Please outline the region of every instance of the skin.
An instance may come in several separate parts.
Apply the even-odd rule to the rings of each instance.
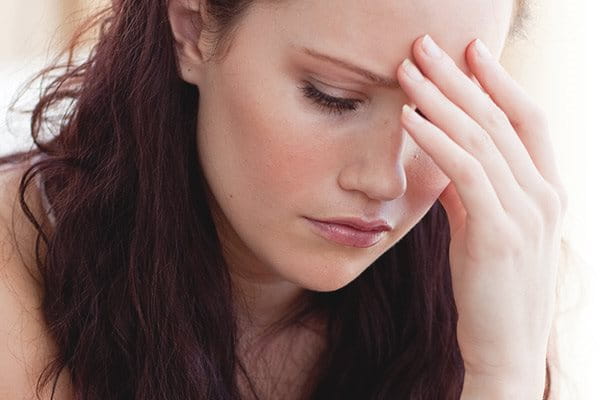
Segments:
[[[451,228],[450,265],[459,320],[457,335],[466,370],[462,400],[481,398],[542,398],[544,362],[553,312],[561,226],[568,200],[558,175],[544,114],[497,62],[508,32],[512,4],[508,1],[464,0],[460,9],[450,2],[370,0],[367,7],[357,0],[289,1],[278,7],[262,4],[251,10],[237,34],[236,41],[223,65],[207,61],[208,45],[191,27],[199,7],[191,1],[171,0],[169,17],[178,47],[182,78],[198,87],[202,95],[198,113],[198,152],[215,201],[212,208],[227,255],[228,265],[242,294],[239,300],[246,305],[248,324],[266,324],[280,317],[305,289],[326,291],[340,288],[357,278],[373,261],[398,241],[421,219],[438,197],[448,214]],[[5,243],[0,256],[4,264],[2,286],[6,353],[15,356],[0,367],[0,376],[8,376],[0,390],[16,398],[30,397],[39,371],[56,352],[38,315],[42,289],[21,266],[8,227],[16,226],[16,242],[29,244],[27,264],[34,265],[35,232],[23,215],[14,212],[16,193],[24,169],[0,176],[0,235]],[[386,218],[393,228],[377,246],[367,249],[345,248],[315,236],[300,217],[323,218],[351,215]],[[365,99],[365,105],[349,118],[326,114],[303,97],[297,85],[309,79],[331,95]],[[392,89],[371,86],[353,75],[294,51],[301,45],[354,62],[398,81],[399,87]],[[445,51],[440,60],[429,59],[421,49],[424,33],[429,33]],[[412,59],[426,78],[413,82],[399,65],[406,58]],[[67,370],[59,381],[56,395],[60,398],[72,398]],[[409,122],[410,111],[401,112],[404,104],[419,108],[430,121]],[[473,38],[481,38],[491,50],[491,58],[477,58]],[[28,193],[35,215],[44,219],[38,193]],[[293,367],[268,364],[284,377],[298,374]],[[301,336],[292,344],[303,353],[313,343]],[[301,377],[283,381],[283,389],[303,384]],[[274,349],[287,349],[290,341],[278,340]],[[27,361],[27,370],[15,368],[15,361]],[[297,364],[311,364],[311,356]],[[277,398],[294,398],[286,392]]]
[[[484,40],[497,58],[501,54],[511,21],[512,1],[463,1],[458,9],[452,2],[383,0],[372,2],[339,0],[324,2],[317,0],[289,2],[278,8],[269,3],[256,4],[242,21],[233,45],[222,64],[206,59],[212,50],[203,36],[189,34],[189,14],[180,11],[191,2],[174,2],[170,10],[171,23],[179,45],[182,77],[198,87],[201,95],[198,113],[198,149],[203,169],[217,203],[214,212],[233,276],[244,294],[242,298],[256,324],[266,324],[278,318],[306,289],[326,292],[339,289],[355,279],[380,256],[403,237],[427,212],[449,182],[448,177],[402,128],[400,118],[402,104],[414,104],[403,88],[387,88],[374,86],[356,74],[305,54],[298,49],[305,47],[354,63],[398,82],[397,71],[401,62],[411,55],[411,46],[415,39],[427,32],[437,38],[462,70],[472,78],[464,57],[465,45],[476,36]],[[313,233],[303,216],[320,219],[342,216],[361,216],[367,219],[384,218],[393,228],[376,246],[366,249],[347,247],[328,241]],[[306,79],[328,95],[366,100],[355,112],[338,116],[321,110],[297,88]]]
[[[511,24],[512,1],[470,0],[459,3],[426,1],[312,1],[257,4],[243,20],[233,46],[222,64],[206,61],[210,51],[202,37],[195,36],[171,6],[171,22],[178,45],[182,78],[200,88],[197,150],[215,200],[213,209],[229,266],[241,291],[249,320],[266,324],[282,315],[304,290],[329,291],[346,286],[407,233],[439,198],[448,214],[451,229],[450,262],[459,321],[457,335],[466,370],[465,398],[491,394],[522,395],[526,387],[532,398],[542,398],[546,349],[553,317],[561,226],[568,200],[560,179],[543,112],[497,62]],[[386,219],[393,228],[377,245],[367,249],[345,247],[325,240],[313,233],[302,216],[318,219],[351,215]],[[358,64],[398,82],[395,88],[374,87],[351,74],[297,51],[304,46]],[[325,113],[304,97],[298,86],[307,79],[332,96],[365,100],[357,110],[340,116]],[[439,58],[429,58],[422,48],[425,32],[443,49]],[[410,58],[423,76],[414,80],[399,65]],[[476,37],[488,46],[490,54],[480,58],[475,50]],[[410,111],[417,106],[428,120]]]

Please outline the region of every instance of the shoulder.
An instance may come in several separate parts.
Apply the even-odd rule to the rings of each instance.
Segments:
[[[0,271],[20,262],[30,266],[35,266],[35,241],[37,232],[26,217],[20,205],[19,198],[19,188],[21,179],[29,165],[21,163],[21,164],[0,165]],[[41,214],[39,196],[37,188],[30,186],[25,194],[25,199],[36,217]],[[29,271],[35,274],[36,280],[40,280],[35,271]]]
[[[39,279],[34,269],[36,231],[22,211],[18,200],[20,179],[29,165],[0,166],[0,313],[2,320],[0,327],[0,398],[33,399],[38,376],[55,353],[55,345],[48,334],[40,309],[43,293]],[[63,373],[56,393],[60,399],[72,397],[66,382],[67,376]],[[25,197],[34,212],[39,211],[35,188],[32,187]],[[51,385],[42,392],[45,395],[51,393]]]

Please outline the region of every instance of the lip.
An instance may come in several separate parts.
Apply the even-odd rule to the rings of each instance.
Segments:
[[[392,229],[385,220],[381,219],[372,221],[368,221],[358,218],[352,217],[347,218],[335,218],[324,220],[315,220],[320,222],[336,224],[342,225],[346,225],[358,230],[366,232],[379,231],[388,231]]]
[[[361,220],[351,219],[340,219],[324,221],[310,219],[306,218],[311,224],[317,234],[327,239],[343,245],[361,248],[367,248],[375,245],[382,239],[386,231],[392,229],[385,222],[375,221],[371,223],[367,223]],[[343,221],[344,223],[336,222]]]

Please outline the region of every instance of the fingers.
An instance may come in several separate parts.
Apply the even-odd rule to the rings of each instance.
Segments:
[[[553,182],[559,193],[564,196],[555,164],[547,127],[539,110],[524,92],[492,56],[481,58],[477,55],[473,41],[467,48],[467,56],[480,87],[462,71],[450,57],[432,41],[422,37],[415,41],[413,52],[420,67],[413,68],[417,71],[421,70],[425,78],[409,80],[409,74],[403,73],[401,67],[398,76],[403,88],[419,109],[430,121],[480,163],[505,210],[518,213],[527,195],[535,200],[547,195],[549,184]],[[438,56],[432,56],[422,48],[423,42],[433,44],[437,49]],[[520,119],[519,125],[515,127],[514,119],[523,118],[523,107],[530,118]],[[514,113],[512,119],[504,109],[505,105]],[[523,133],[518,134],[516,128],[523,129]],[[521,140],[526,137],[530,140]]]
[[[475,41],[467,45],[466,59],[484,90],[489,93],[494,102],[502,109],[514,128],[520,140],[540,174],[558,194],[564,210],[567,204],[567,195],[560,177],[546,117],[543,112],[519,84],[515,81],[495,58],[489,55],[484,46],[480,56]],[[545,191],[541,188],[542,196]]]
[[[502,109],[516,131],[520,139],[538,170],[546,181],[559,184],[558,173],[546,119],[543,112],[525,91],[508,73],[496,59],[484,50],[482,56],[476,51],[475,40],[467,46],[466,58],[468,63],[485,91],[489,93],[494,102]]]
[[[479,162],[485,174],[484,178],[492,185],[496,196],[506,211],[517,207],[516,203],[521,202],[524,196],[521,188],[516,180],[505,158],[487,132],[473,119],[441,92],[435,83],[420,75],[417,66],[404,64],[408,71],[400,67],[399,80],[402,86],[412,100],[438,130],[454,142],[465,155]],[[459,72],[472,87],[476,87],[460,70]],[[476,88],[478,95],[482,96],[482,91]],[[460,193],[461,184],[457,182],[457,187]],[[478,101],[477,96],[470,101]]]
[[[462,204],[471,218],[479,222],[494,221],[506,215],[496,192],[480,162],[466,151],[435,125],[422,117],[408,106],[404,105],[401,118],[403,124],[417,144],[431,157],[450,180],[454,182]]]
[[[474,82],[469,78],[443,50],[439,48],[433,40],[427,36],[430,41],[421,38],[416,41],[414,47],[414,53],[420,68],[423,72],[447,98],[462,110],[488,134],[500,152],[510,168],[515,179],[523,188],[529,188],[541,182],[543,178],[540,175],[524,145],[519,138],[503,110]],[[440,55],[438,59],[428,56],[421,45],[424,41],[430,43],[439,49]],[[475,77],[479,80],[478,71],[474,71]],[[443,130],[447,130],[445,126],[439,125]],[[444,124],[445,120],[438,123]]]

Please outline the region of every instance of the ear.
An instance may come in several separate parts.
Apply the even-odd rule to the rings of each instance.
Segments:
[[[170,0],[168,4],[168,13],[169,21],[176,45],[177,55],[179,67],[179,73],[182,79],[187,82],[196,85],[200,84],[199,79],[202,75],[202,69],[206,56],[209,52],[208,44],[211,41],[201,40],[207,30],[202,27],[207,23],[205,9],[205,0]]]

